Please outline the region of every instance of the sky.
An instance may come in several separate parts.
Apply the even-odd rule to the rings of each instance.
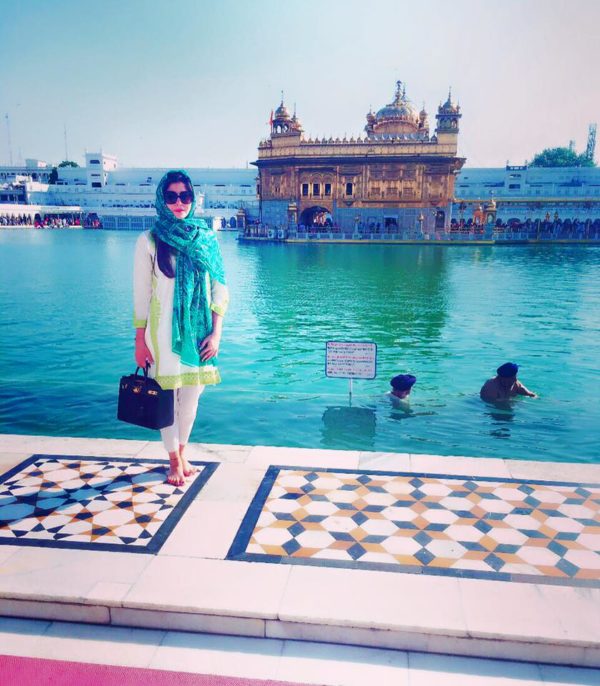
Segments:
[[[290,111],[295,105],[306,136],[356,136],[362,133],[369,106],[376,110],[393,100],[396,79],[406,84],[407,95],[418,109],[425,103],[433,129],[437,105],[446,99],[449,87],[463,109],[458,148],[468,167],[522,164],[544,148],[566,145],[574,139],[577,151],[585,150],[589,122],[600,121],[600,41],[596,38],[600,20],[600,0],[409,0],[177,0],[171,3],[147,0],[0,0],[0,164],[17,163],[29,157],[56,163],[68,157],[81,164],[86,151],[116,154],[120,166],[177,167],[244,167],[257,158],[257,143],[269,134],[269,113],[280,104],[282,91]]]

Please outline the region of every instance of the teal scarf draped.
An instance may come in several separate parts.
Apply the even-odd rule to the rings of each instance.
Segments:
[[[165,174],[158,185],[156,193],[156,209],[158,217],[152,231],[153,235],[174,249],[176,258],[172,327],[172,351],[179,355],[183,364],[193,366],[216,365],[216,357],[204,362],[200,360],[199,346],[203,339],[212,332],[212,315],[209,305],[206,282],[206,274],[223,284],[226,284],[222,258],[215,231],[208,226],[205,220],[193,217],[196,204],[195,194],[188,216],[184,219],[177,219],[166,205],[163,195],[168,185],[173,182],[167,177],[175,171],[184,176],[193,194],[193,185],[187,173],[180,170],[174,170]]]

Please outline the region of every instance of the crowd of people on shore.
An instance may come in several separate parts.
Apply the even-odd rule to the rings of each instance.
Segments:
[[[557,214],[553,219],[547,214],[544,219],[533,219],[529,218],[523,221],[516,218],[505,221],[499,218],[495,222],[490,228],[496,232],[526,233],[534,237],[544,238],[550,236],[588,238],[600,238],[600,218],[583,220],[567,218],[563,220]],[[485,225],[470,218],[467,221],[452,219],[450,228],[451,232],[463,231],[481,234],[485,233],[486,229]]]
[[[6,214],[0,214],[0,226],[33,226],[33,220],[31,216],[23,214],[24,215]]]
[[[71,214],[51,215],[42,216],[38,214],[34,216],[23,214],[0,214],[0,226],[7,227],[22,227],[45,228],[58,228],[77,227],[81,226],[80,216]]]
[[[83,223],[84,228],[93,229],[102,229],[103,227],[102,220],[101,222],[100,218],[94,213],[88,215],[84,218]]]
[[[431,240],[447,240],[460,235],[501,237],[505,235],[517,235],[533,240],[564,239],[585,239],[600,240],[600,218],[592,220],[550,218],[543,219],[528,219],[524,221],[513,219],[506,221],[498,219],[492,224],[485,225],[472,219],[464,220],[451,219],[449,230],[443,227],[429,230],[423,227],[423,231],[413,228],[399,227],[395,221],[386,223],[383,227],[380,222],[358,222],[352,230],[343,229],[336,223],[329,220],[324,224],[277,226],[256,222],[246,225],[243,236],[276,239],[282,239],[301,234],[312,236],[323,233],[344,235],[349,233],[367,237],[377,237],[383,234],[393,235],[399,239],[417,239],[426,233]]]

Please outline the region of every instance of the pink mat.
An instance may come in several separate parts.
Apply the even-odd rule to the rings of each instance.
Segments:
[[[0,655],[0,680],[2,684],[18,686],[171,686],[287,686],[290,682],[251,679],[211,675],[204,675],[151,669],[72,662]]]

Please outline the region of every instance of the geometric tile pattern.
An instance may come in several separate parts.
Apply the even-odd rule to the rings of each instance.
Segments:
[[[165,461],[114,458],[34,455],[5,474],[0,480],[0,544],[27,545],[132,552],[156,553],[189,504],[217,467],[217,463],[195,462],[199,472],[182,487],[171,486],[166,482]]]
[[[270,467],[228,553],[228,559],[299,564],[316,564],[419,573],[600,587],[600,485],[425,474]]]

